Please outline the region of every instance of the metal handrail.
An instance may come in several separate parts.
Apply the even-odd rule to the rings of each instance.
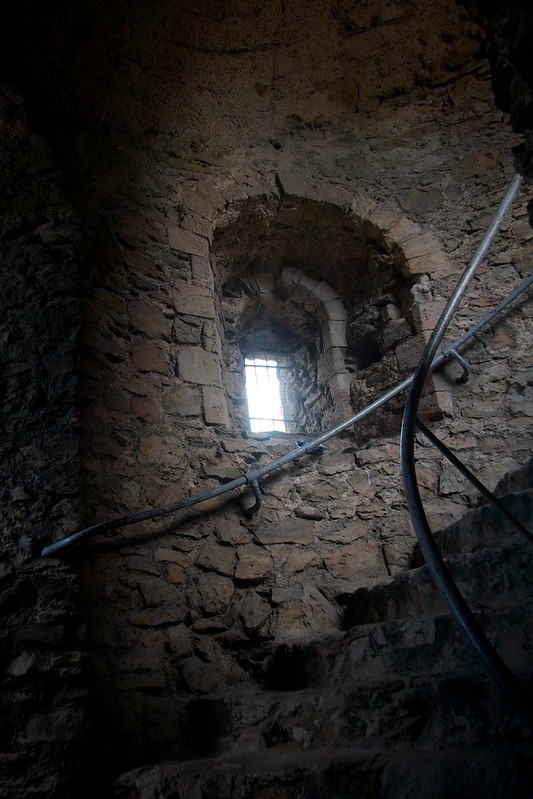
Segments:
[[[260,504],[258,492],[258,480],[287,464],[321,447],[325,442],[344,431],[387,403],[408,388],[414,380],[414,374],[405,379],[348,419],[315,438],[302,444],[279,458],[259,468],[248,472],[231,481],[196,495],[178,500],[169,504],[134,513],[92,525],[75,532],[43,548],[41,553],[41,557],[47,557],[95,535],[104,534],[137,523],[151,519],[160,518],[220,496],[249,484],[254,491],[256,502],[256,508]],[[430,368],[433,372],[449,360],[456,358],[458,349],[462,348],[482,329],[488,325],[516,299],[530,287],[533,282],[533,276],[525,279],[505,298],[492,310],[433,359]]]
[[[521,175],[515,174],[473,258],[465,270],[438,321],[424,350],[412,381],[403,416],[400,443],[401,466],[407,503],[421,550],[437,587],[447,602],[452,612],[486,670],[507,696],[517,713],[527,725],[533,727],[533,713],[526,696],[516,679],[488,639],[458,588],[435,542],[422,503],[416,475],[414,450],[418,408],[427,377],[431,371],[434,358],[454,314],[471,280],[486,254],[507,210],[516,197],[521,181]]]

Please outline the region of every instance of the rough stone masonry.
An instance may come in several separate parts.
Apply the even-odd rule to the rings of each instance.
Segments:
[[[411,372],[453,285],[469,259],[513,173],[511,150],[521,139],[495,104],[482,30],[456,3],[326,2],[271,4],[232,2],[226,4],[116,3],[104,9],[88,2],[51,14],[22,1],[2,56],[7,78],[1,93],[2,261],[5,438],[2,464],[6,510],[2,522],[6,619],[2,634],[6,675],[2,711],[9,723],[1,758],[11,796],[77,796],[84,753],[100,758],[102,779],[149,761],[197,755],[188,712],[190,701],[255,687],[264,677],[264,660],[282,643],[307,642],[340,629],[338,596],[406,569],[415,547],[397,466],[401,400],[303,460],[262,482],[262,511],[249,519],[241,512],[252,496],[215,500],[175,518],[140,525],[83,545],[66,559],[38,560],[41,545],[88,524],[207,490],[287,452],[301,436],[319,432],[362,407]],[[531,304],[522,303],[478,337],[467,353],[473,372],[468,384],[457,383],[457,364],[434,377],[424,398],[423,417],[490,487],[526,460],[531,450]],[[247,432],[241,342],[258,340],[265,319],[280,346],[290,347],[302,390],[298,433],[256,437]],[[452,339],[483,315],[529,272],[532,248],[525,186],[449,332]],[[431,527],[441,529],[478,501],[474,493],[423,440],[416,464]]]

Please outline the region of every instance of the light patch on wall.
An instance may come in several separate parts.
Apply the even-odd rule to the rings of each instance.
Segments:
[[[271,431],[286,432],[286,422],[284,410],[281,398],[281,390],[278,369],[287,367],[281,366],[277,360],[271,356],[263,355],[263,357],[245,357],[245,369],[246,391],[248,406],[248,413],[251,432],[267,432]]]

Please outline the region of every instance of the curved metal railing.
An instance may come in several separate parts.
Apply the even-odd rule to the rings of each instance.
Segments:
[[[417,482],[415,464],[415,434],[418,425],[417,413],[425,382],[431,370],[434,359],[449,324],[469,284],[482,261],[503,219],[504,215],[516,196],[522,179],[519,175],[515,175],[481,243],[458,283],[431,335],[422,355],[412,381],[403,416],[400,443],[402,473],[408,507],[421,550],[437,587],[447,602],[458,623],[467,636],[478,657],[487,671],[508,697],[517,713],[528,725],[533,727],[533,713],[527,698],[518,681],[510,671],[485,634],[458,588],[437,546],[426,517]],[[531,540],[530,532],[526,530],[527,537]],[[428,430],[421,425],[424,433]]]
[[[426,518],[417,483],[414,457],[415,433],[418,428],[515,526],[529,541],[533,542],[533,535],[508,510],[417,418],[417,411],[427,376],[451,359],[457,360],[463,369],[462,379],[468,379],[468,365],[459,352],[481,329],[488,325],[533,283],[533,276],[526,278],[487,315],[437,355],[446,330],[471,280],[486,254],[507,210],[516,196],[521,182],[520,176],[515,175],[473,258],[460,279],[437,324],[425,348],[415,373],[401,382],[345,421],[260,468],[252,470],[229,482],[193,496],[180,499],[172,503],[123,516],[86,527],[43,548],[40,556],[47,557],[86,539],[144,521],[169,515],[248,485],[253,491],[256,503],[244,512],[249,517],[261,508],[260,479],[308,453],[320,449],[325,442],[349,428],[409,388],[409,393],[402,422],[400,442],[401,464],[407,503],[422,552],[437,586],[486,669],[508,697],[517,712],[528,725],[533,726],[533,713],[519,684],[489,641],[457,587],[437,547]]]
[[[247,472],[231,481],[190,497],[186,497],[165,505],[137,512],[88,526],[75,532],[44,547],[41,553],[41,557],[49,557],[73,545],[95,536],[105,534],[141,522],[170,515],[233,491],[247,485],[252,488],[255,498],[255,505],[247,511],[247,515],[258,510],[261,504],[259,480],[279,469],[283,466],[311,452],[319,449],[324,443],[357,423],[409,388],[413,381],[414,374],[405,379],[348,419],[315,438],[302,444],[279,458],[259,468]],[[533,284],[533,276],[525,279],[505,298],[497,306],[434,358],[430,366],[430,371],[435,371],[448,361],[460,359],[459,350],[466,346],[478,333],[504,311]],[[514,523],[520,528],[520,523],[513,518]]]

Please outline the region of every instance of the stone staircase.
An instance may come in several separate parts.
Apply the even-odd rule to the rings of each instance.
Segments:
[[[343,630],[312,644],[278,646],[269,656],[263,683],[252,693],[247,689],[189,701],[190,737],[201,745],[209,729],[211,756],[188,762],[159,764],[129,772],[118,779],[115,788],[116,799],[385,799],[458,799],[481,796],[485,799],[523,799],[533,797],[533,735],[509,707],[504,696],[483,671],[433,584],[427,568],[416,551],[411,569],[387,581],[337,598],[343,610]],[[493,507],[482,506],[436,536],[453,574],[496,648],[530,695],[533,682],[533,548]],[[528,488],[505,495],[504,502],[527,528],[533,529],[533,490]]]

